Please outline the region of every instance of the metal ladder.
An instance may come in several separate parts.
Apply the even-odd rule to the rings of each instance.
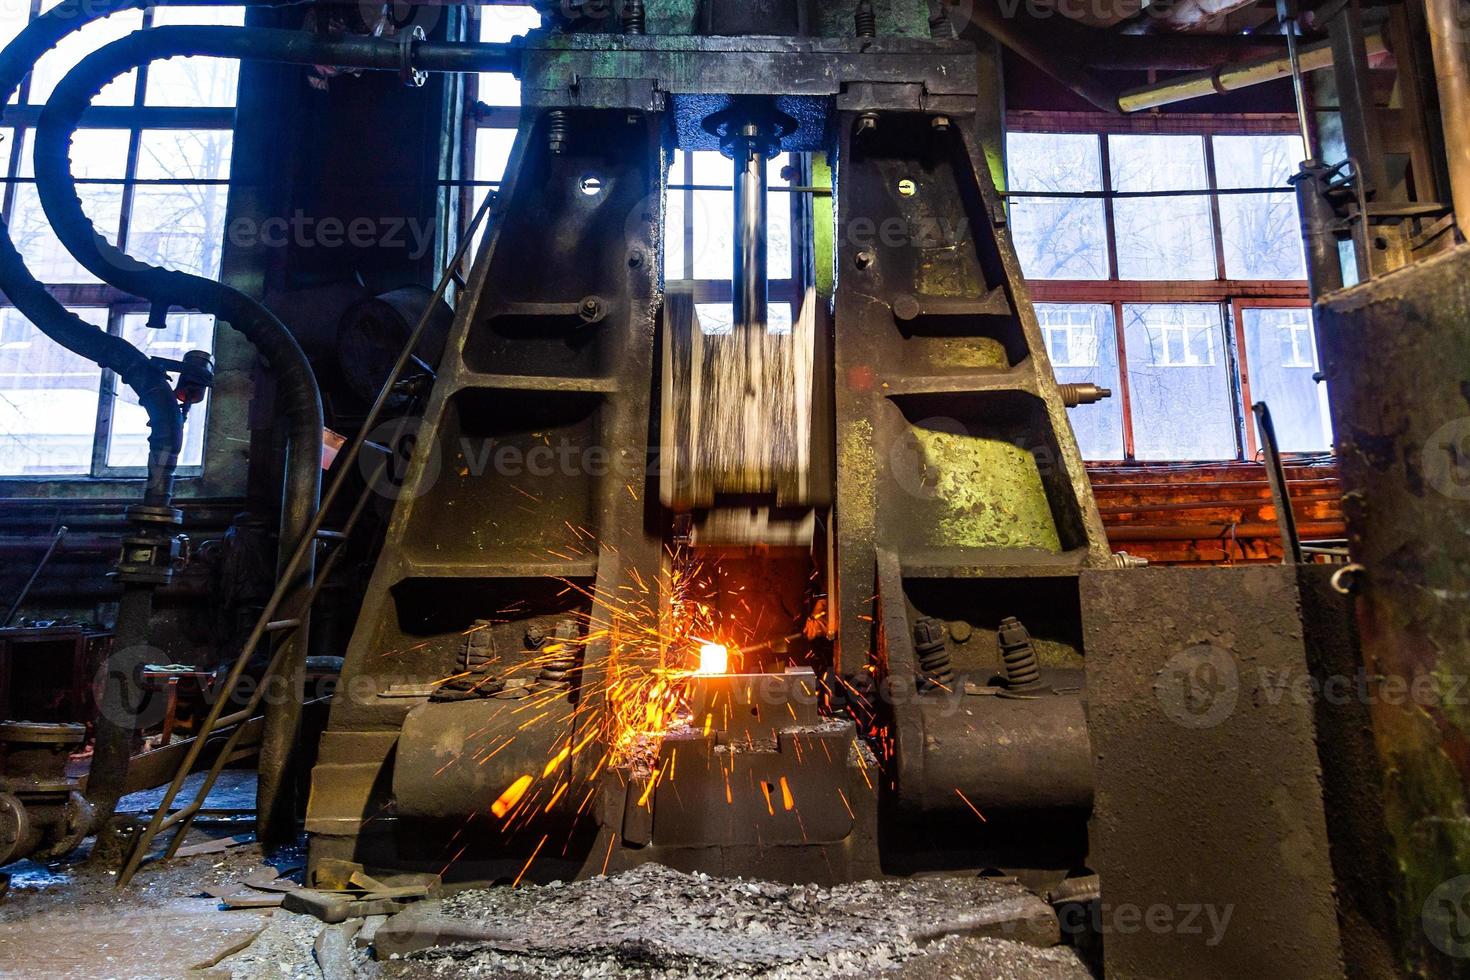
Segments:
[[[364,445],[382,451],[384,447],[368,443],[367,434],[372,431],[451,281],[460,281],[457,270],[496,198],[492,193],[476,212],[446,268],[427,307],[404,346],[359,430],[335,465],[336,471],[310,524],[279,578],[274,590],[213,702],[199,731],[147,826],[135,835],[115,887],[125,887],[137,871],[157,836],[165,830],[177,828],[163,859],[173,858],[263,698],[266,686],[258,683],[245,706],[224,716],[223,712],[237,688],[246,666],[265,637],[292,633],[299,628],[345,549],[345,544],[371,500],[374,486],[389,465],[386,457],[364,487],[341,530],[326,530],[321,525],[343,489]],[[301,568],[319,541],[334,544],[295,616],[275,620]],[[177,810],[169,811],[213,732],[235,726],[216,755],[193,801]],[[278,644],[267,669],[267,677],[277,669],[284,645]]]

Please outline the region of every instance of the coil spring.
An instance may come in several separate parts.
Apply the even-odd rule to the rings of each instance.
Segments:
[[[644,0],[625,0],[623,8],[623,29],[625,34],[642,35],[646,33],[646,8]]]
[[[1008,689],[1015,691],[1036,690],[1042,686],[1040,680],[1039,663],[1028,632],[1022,623],[1014,617],[1008,617],[1000,623],[998,634],[999,645],[1005,669]]]
[[[877,34],[877,21],[875,9],[871,0],[861,0],[855,14],[856,35],[861,38],[874,38]]]
[[[914,636],[915,650],[923,680],[927,686],[951,686],[954,681],[952,658],[946,643],[947,628],[942,621],[931,618],[921,618],[914,623]]]
[[[567,114],[564,110],[556,109],[547,112],[547,145],[551,153],[555,155],[561,155],[564,151],[569,135],[569,122]]]
[[[944,0],[932,5],[930,20],[931,36],[937,38],[945,38],[954,36],[955,32],[950,19],[948,5]]]
[[[578,629],[575,622],[570,620],[563,620],[558,625],[553,642],[556,646],[549,648],[549,652],[554,651],[553,658],[543,662],[537,678],[538,682],[549,685],[570,685],[570,676],[577,666],[577,654],[574,646],[578,636]]]

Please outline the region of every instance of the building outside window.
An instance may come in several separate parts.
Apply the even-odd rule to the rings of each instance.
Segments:
[[[101,108],[76,135],[71,154],[85,210],[103,236],[141,261],[212,278],[220,276],[239,64],[229,59],[182,58],[159,62],[116,80],[93,103]],[[33,128],[50,93],[66,72],[91,50],[145,26],[181,24],[243,24],[243,8],[224,6],[127,11],[90,24],[43,57],[24,85],[0,132],[0,206],[16,245],[34,275],[84,321],[125,338],[151,356],[178,360],[187,350],[213,350],[215,324],[212,316],[186,312],[169,314],[164,329],[149,329],[147,305],[105,284],[78,265],[51,232],[37,195],[32,162]],[[145,473],[148,427],[132,392],[112,374],[58,346],[7,305],[0,308],[0,477],[130,477]],[[191,409],[179,471],[184,477],[201,472],[207,402]],[[30,19],[54,5],[54,0],[0,6],[0,44],[8,43]]]
[[[1303,154],[1289,119],[1212,117],[1123,120],[1104,132],[1091,131],[1090,120],[1066,114],[1018,113],[1012,119],[1007,139],[1008,195],[1012,232],[1059,381],[1090,381],[1115,390],[1114,398],[1069,412],[1085,457],[1090,460],[1225,461],[1255,457],[1259,443],[1249,408],[1254,400],[1270,404],[1284,451],[1313,454],[1330,452],[1332,443],[1325,393],[1314,377],[1318,368],[1294,196],[1287,183]]]

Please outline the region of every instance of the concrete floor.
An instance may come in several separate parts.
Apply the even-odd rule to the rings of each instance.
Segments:
[[[116,859],[89,865],[86,849],[61,861],[9,865],[10,893],[0,903],[0,978],[208,978],[212,980],[337,980],[343,978],[406,980],[434,977],[473,977],[494,980],[570,977],[658,980],[762,977],[766,980],[807,980],[843,976],[889,980],[1088,980],[1090,974],[1069,948],[1039,949],[1004,940],[951,936],[921,946],[904,938],[904,897],[931,919],[935,890],[923,885],[858,885],[852,903],[841,893],[680,875],[666,869],[643,868],[619,879],[456,895],[445,902],[414,906],[415,912],[471,910],[473,922],[503,921],[540,943],[489,944],[425,951],[380,963],[353,940],[363,920],[335,927],[281,910],[225,910],[204,889],[244,890],[241,883],[266,871],[289,876],[305,862],[302,848],[265,857],[252,842],[219,852],[145,864],[125,891],[114,888]],[[253,806],[253,773],[229,773],[207,803],[210,808],[235,809]],[[820,936],[821,903],[835,900],[852,909],[839,943],[830,931]],[[226,820],[191,830],[190,844],[241,834],[249,828]],[[769,944],[747,935],[742,956],[727,956],[735,918],[745,931],[773,930]],[[159,794],[126,799],[123,811],[145,812]],[[605,939],[574,939],[583,923],[608,929]],[[812,922],[810,950],[802,948],[802,907]],[[629,908],[641,910],[641,923],[621,913]],[[767,946],[783,945],[787,952],[773,958]],[[567,921],[564,928],[547,923],[558,915]]]

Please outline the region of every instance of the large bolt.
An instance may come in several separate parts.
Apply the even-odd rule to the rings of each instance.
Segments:
[[[641,35],[646,34],[646,12],[644,0],[624,0],[622,21],[624,34]]]
[[[865,250],[858,253],[855,259],[855,263],[858,269],[863,270],[868,270],[873,266],[876,260],[875,254],[870,250]]]
[[[569,134],[569,122],[566,110],[554,109],[547,112],[547,145],[551,154],[560,156],[564,153]]]
[[[879,116],[875,113],[865,113],[858,118],[855,131],[858,136],[877,130],[879,123]]]
[[[1040,679],[1039,664],[1029,633],[1021,622],[1016,617],[1007,617],[999,624],[998,641],[1006,675],[1006,693],[1021,694],[1039,692],[1043,687]]]
[[[1062,396],[1065,407],[1072,408],[1081,405],[1092,404],[1113,396],[1111,389],[1101,387],[1092,383],[1059,383],[1058,387]]]
[[[600,297],[594,296],[589,296],[582,301],[579,310],[580,317],[586,324],[595,324],[606,317],[606,305]]]
[[[871,0],[860,0],[855,13],[855,23],[856,33],[859,38],[875,38],[877,34],[876,12]]]

